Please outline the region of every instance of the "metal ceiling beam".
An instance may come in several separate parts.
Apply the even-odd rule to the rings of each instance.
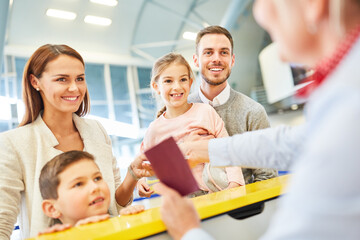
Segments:
[[[1,0],[0,3],[0,72],[1,70],[4,52],[4,48],[6,40],[6,31],[7,23],[9,12],[10,0]]]
[[[131,51],[144,58],[145,59],[149,60],[151,62],[155,62],[156,58],[140,49],[132,46],[131,49]]]
[[[153,42],[138,44],[133,45],[131,46],[137,48],[141,49],[148,48],[163,47],[168,46],[172,46],[180,44],[185,44],[189,42],[185,40],[172,40],[170,41],[165,41]]]
[[[196,10],[192,10],[194,11],[192,12],[194,16],[198,18],[202,23],[202,24],[204,27],[204,28],[211,25],[210,24],[206,19],[204,19]]]
[[[166,6],[161,4],[154,1],[148,1],[152,4],[162,8],[170,12],[175,16],[179,18],[188,24],[194,27],[199,30],[203,28],[204,27],[200,24],[190,20],[187,18],[182,14],[178,12],[173,10],[174,9],[169,8]]]
[[[185,19],[189,19],[189,17],[192,12],[195,8],[197,4],[197,0],[193,0],[189,7],[189,8],[186,13],[183,17]],[[186,21],[183,20],[181,23],[180,28],[179,26],[178,31],[175,36],[175,39],[179,39],[182,31],[183,31]],[[174,51],[176,47],[176,46],[175,44],[172,48],[172,51]]]
[[[229,5],[221,21],[220,25],[229,30],[230,31],[234,26],[238,19],[240,15],[244,13],[247,7],[252,1],[253,0],[232,0],[232,1]]]

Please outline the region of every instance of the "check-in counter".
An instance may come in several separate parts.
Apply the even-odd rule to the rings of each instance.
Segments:
[[[290,175],[285,175],[279,177],[263,181],[194,198],[192,200],[202,220],[202,227],[217,239],[256,239],[264,233],[276,208],[277,199],[283,192]],[[172,239],[166,232],[166,228],[161,219],[159,208],[161,201],[161,197],[157,197],[134,203],[137,204],[143,204],[147,208],[144,212],[134,215],[113,217],[105,221],[76,227],[60,232],[40,236],[32,239],[40,239],[44,240],[57,239],[75,239],[79,240],[84,239],[138,239],[142,238],[151,239]]]

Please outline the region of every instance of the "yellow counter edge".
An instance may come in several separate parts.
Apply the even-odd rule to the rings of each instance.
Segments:
[[[33,238],[31,240],[70,239],[137,239],[153,235],[167,230],[161,219],[159,207],[149,209],[139,214],[127,216],[118,216],[102,222],[75,227],[65,231],[61,232],[44,235]],[[290,175],[285,175],[278,177],[258,182],[244,186],[202,196],[192,199],[201,219],[205,219],[211,217],[258,202],[270,199],[281,195],[289,179]]]

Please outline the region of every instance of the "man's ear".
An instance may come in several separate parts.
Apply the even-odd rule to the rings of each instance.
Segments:
[[[34,76],[36,75],[30,74],[30,82],[34,89],[39,89],[39,81],[37,77]]]
[[[233,67],[235,63],[235,54],[232,54],[231,67]]]
[[[55,206],[55,200],[51,199],[45,199],[47,200],[43,200],[42,205],[42,209],[46,216],[47,216],[54,219],[59,219],[61,216],[61,214]]]
[[[197,54],[193,54],[193,59],[195,66],[199,68],[199,62],[198,55]]]
[[[158,95],[160,95],[160,92],[158,84],[154,81],[152,81],[151,84],[152,88],[155,90]]]

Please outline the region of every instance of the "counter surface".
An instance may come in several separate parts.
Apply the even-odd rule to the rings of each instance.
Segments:
[[[160,203],[159,199],[152,199],[149,201],[154,201],[155,205],[141,213],[135,215],[121,216],[111,218],[105,221],[76,227],[61,232],[44,235],[34,238],[43,240],[54,239],[137,239],[153,235],[167,230],[161,219],[159,208]],[[194,198],[192,200],[201,218],[204,219],[222,214],[232,210],[236,209],[258,202],[264,201],[281,195],[290,176],[285,175],[279,177],[239,187]]]

